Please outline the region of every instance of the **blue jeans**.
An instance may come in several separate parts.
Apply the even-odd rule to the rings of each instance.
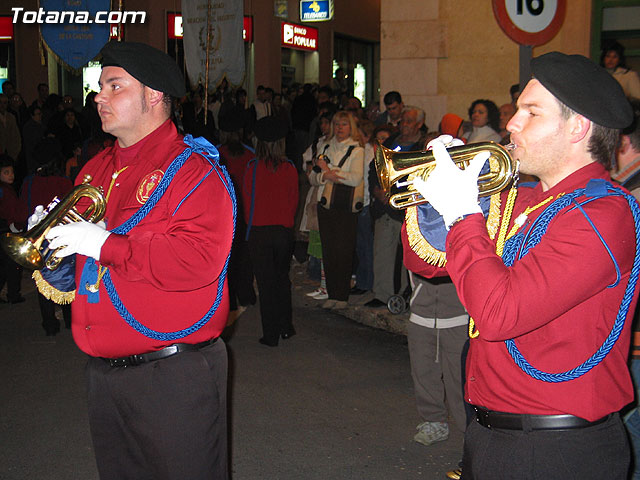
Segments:
[[[369,213],[369,206],[365,206],[358,216],[357,230],[356,251],[358,261],[356,271],[356,288],[364,290],[371,290],[373,287],[373,231],[371,217]]]
[[[640,359],[632,359],[630,369],[635,387],[636,391],[636,406],[625,416],[624,421],[625,426],[628,432],[631,445],[633,460],[632,465],[633,473],[630,478],[633,480],[640,480],[640,411],[638,405],[638,400],[640,397]]]

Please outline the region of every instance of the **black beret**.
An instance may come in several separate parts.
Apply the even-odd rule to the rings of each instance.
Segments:
[[[219,127],[221,131],[228,132],[234,132],[239,130],[244,127],[244,118],[243,109],[237,108],[233,108],[228,110],[221,115],[219,115]]]
[[[633,119],[632,109],[619,83],[604,69],[582,55],[568,55],[558,52],[551,52],[532,59],[531,64],[531,70],[534,77],[559,100],[573,110],[599,125],[609,128],[622,129],[629,125]]]
[[[288,129],[286,122],[277,117],[271,116],[263,117],[256,122],[254,128],[254,133],[258,139],[267,142],[273,142],[286,137]]]
[[[153,89],[175,97],[181,97],[186,93],[184,77],[174,59],[168,55],[146,44],[133,42],[123,42],[109,41],[101,50],[103,67],[112,66],[121,67],[143,84]]]

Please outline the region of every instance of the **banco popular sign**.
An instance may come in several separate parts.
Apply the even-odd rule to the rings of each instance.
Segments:
[[[318,30],[314,28],[285,22],[281,22],[281,46],[289,48],[310,51],[317,51],[318,35]]]

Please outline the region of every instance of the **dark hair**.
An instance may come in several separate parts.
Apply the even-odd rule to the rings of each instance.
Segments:
[[[15,85],[9,80],[5,80],[2,85],[2,90],[3,94],[8,85],[15,87]]]
[[[390,105],[394,103],[402,103],[402,98],[399,92],[395,91],[388,91],[384,96],[383,101],[385,105]]]
[[[11,156],[5,153],[1,154],[0,155],[0,168],[10,167],[14,167],[15,163]]]
[[[358,108],[362,109],[362,104],[361,100],[358,97],[352,96],[348,98],[348,101],[355,99],[357,101],[358,107]]]
[[[317,91],[319,95],[319,93],[323,93],[327,94],[330,99],[333,95],[333,91],[332,88],[327,85],[325,85],[320,87],[319,87]]]
[[[603,45],[600,61],[600,65],[604,67],[604,59],[607,54],[611,51],[616,52],[619,58],[619,62],[617,66],[622,68],[627,69],[626,60],[624,53],[625,49],[621,44],[615,41]]]
[[[518,84],[513,84],[510,88],[510,90],[509,91],[511,96],[513,96],[513,94],[519,92],[520,90],[520,85]]]
[[[634,120],[631,125],[622,131],[622,134],[628,136],[632,147],[634,150],[640,152],[640,101],[635,99],[630,100],[630,101],[634,114]]]
[[[243,95],[244,95],[246,99],[247,94],[246,90],[242,89],[243,88],[238,88],[235,93],[235,99],[237,104],[238,101],[240,96]]]
[[[28,109],[28,112],[30,116],[33,116],[36,110],[40,110],[42,113],[42,108],[36,104],[32,104]]]
[[[498,132],[500,131],[499,124],[500,120],[500,116],[499,109],[493,101],[486,99],[478,99],[473,102],[469,108],[468,113],[470,119],[474,109],[476,105],[480,104],[484,105],[488,112],[488,124],[494,131]]]
[[[603,165],[608,171],[611,167],[612,161],[615,155],[619,140],[620,134],[620,130],[603,126],[591,121],[592,127],[592,132],[587,145],[587,150],[595,161]],[[556,98],[556,100],[560,106],[561,115],[564,120],[568,120],[572,116],[578,113]]]

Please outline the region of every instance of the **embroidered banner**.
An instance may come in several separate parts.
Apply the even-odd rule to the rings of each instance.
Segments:
[[[208,79],[209,88],[215,88],[225,76],[230,84],[238,86],[244,81],[245,69],[243,34],[243,0],[226,0],[222,1],[202,0],[192,0],[183,3],[183,27],[184,35],[183,39],[187,71],[192,87],[205,84],[207,59],[207,51],[208,55],[209,74]]]
[[[78,71],[97,56],[101,48],[109,39],[109,24],[94,21],[98,12],[108,12],[110,8],[110,0],[40,0],[40,9],[44,14],[40,27],[41,35],[47,49],[59,62],[72,71]]]

